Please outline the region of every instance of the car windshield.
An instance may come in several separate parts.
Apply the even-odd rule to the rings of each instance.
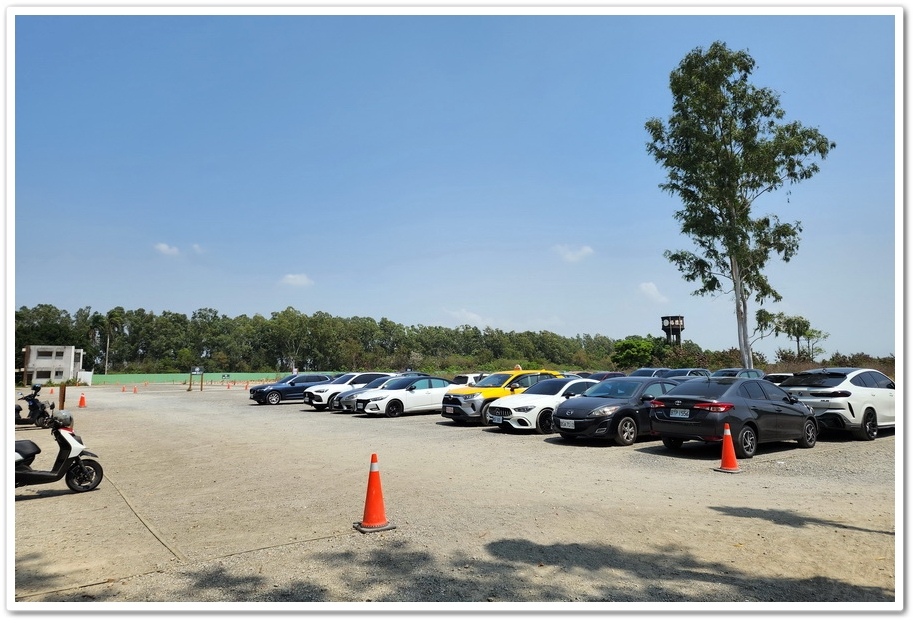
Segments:
[[[836,373],[820,372],[808,373],[803,372],[797,373],[780,383],[780,387],[834,387],[838,385],[846,379],[846,375],[842,373]]]
[[[413,376],[411,377],[395,377],[387,379],[383,384],[383,388],[393,390],[403,389],[418,381],[418,377]]]
[[[629,398],[634,396],[639,390],[643,382],[618,378],[614,378],[597,384],[587,389],[582,396],[605,398]]]
[[[685,396],[692,396],[713,399],[723,396],[728,390],[734,386],[734,382],[726,381],[725,382],[705,379],[686,381],[670,391],[668,395]]]
[[[349,381],[355,378],[356,374],[350,373],[352,374],[345,374],[338,377],[328,384],[349,384]]]
[[[556,395],[564,389],[569,383],[569,379],[565,378],[560,378],[556,379],[548,379],[538,382],[527,389],[524,393],[527,394],[552,395]]]
[[[492,374],[486,377],[474,386],[477,388],[486,387],[500,387],[513,376],[504,372],[499,374]]]
[[[392,380],[393,377],[380,377],[373,380],[366,384],[362,389],[371,389],[378,388],[384,385],[388,382]]]
[[[279,380],[274,382],[276,384],[282,384],[289,383],[292,379],[296,378],[297,375],[289,375]]]

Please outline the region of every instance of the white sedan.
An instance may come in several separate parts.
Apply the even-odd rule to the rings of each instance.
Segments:
[[[385,384],[384,388],[371,390],[357,396],[356,409],[357,413],[382,414],[388,417],[397,417],[406,413],[440,412],[443,398],[448,390],[457,386],[452,381],[439,377],[402,377]]]
[[[487,421],[491,424],[496,424],[505,429],[533,430],[543,435],[553,431],[552,415],[558,404],[571,397],[582,394],[585,390],[599,382],[595,379],[571,378],[548,379],[540,381],[528,388],[524,392],[503,397],[491,402],[487,412]]]

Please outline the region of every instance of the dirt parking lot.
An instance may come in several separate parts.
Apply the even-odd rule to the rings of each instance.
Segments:
[[[73,495],[62,482],[15,490],[14,583],[6,601],[10,610],[35,612],[65,602],[75,609],[182,609],[196,603],[218,611],[253,603],[267,610],[426,603],[428,608],[473,606],[514,610],[539,602],[538,611],[691,609],[706,603],[738,610],[787,609],[901,611],[903,600],[896,527],[903,510],[895,505],[898,438],[890,431],[873,442],[858,442],[840,434],[821,438],[810,451],[790,442],[762,446],[754,459],[740,461],[740,473],[720,473],[721,446],[688,443],[678,454],[649,439],[629,447],[561,442],[560,437],[505,433],[495,428],[458,425],[435,414],[386,419],[314,411],[301,403],[253,405],[243,386],[159,386],[68,388],[67,407],[75,416],[75,428],[106,469],[98,490]],[[352,526],[363,519],[371,454],[377,454],[386,518],[395,529],[363,535]],[[56,448],[48,430],[19,426],[14,436],[37,441],[49,466]],[[82,392],[87,407],[76,407]]]

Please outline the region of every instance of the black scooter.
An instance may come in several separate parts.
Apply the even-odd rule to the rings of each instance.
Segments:
[[[42,387],[42,384],[32,384],[32,393],[25,395],[19,394],[19,400],[25,400],[29,408],[27,416],[23,417],[21,413],[23,409],[21,405],[15,404],[15,424],[19,425],[26,424],[35,425],[44,428],[49,428],[51,425],[50,420],[52,419],[54,407],[52,403],[47,403],[39,401],[37,397]]]
[[[58,444],[59,450],[53,466],[49,471],[33,469],[32,465],[37,455],[41,453],[41,449],[32,440],[15,440],[15,487],[51,483],[63,478],[68,488],[75,492],[84,492],[97,488],[103,477],[103,469],[100,463],[96,461],[97,455],[87,450],[80,436],[73,431],[73,418],[68,410],[60,410],[50,418],[50,426],[52,435]]]

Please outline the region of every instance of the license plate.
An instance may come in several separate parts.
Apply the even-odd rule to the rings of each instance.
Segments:
[[[676,408],[672,408],[669,413],[669,417],[674,418],[685,418],[683,419],[689,418],[690,410],[688,409]]]
[[[575,429],[575,420],[559,419],[559,425],[561,429]]]
[[[446,406],[445,408],[445,412],[448,413],[452,413],[454,412],[454,408],[450,406]]]
[[[489,416],[490,421],[494,424],[501,424],[503,420],[502,416]]]

